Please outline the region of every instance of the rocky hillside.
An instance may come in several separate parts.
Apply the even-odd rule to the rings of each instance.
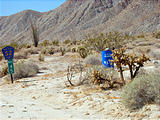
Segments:
[[[84,34],[89,33],[93,31],[107,32],[112,31],[119,31],[134,34],[142,32],[151,32],[160,29],[160,0],[68,0],[59,7],[51,11],[43,13],[38,12],[29,10],[24,11],[10,16],[0,17],[0,45],[9,43],[9,42],[14,40],[23,43],[30,42],[32,41],[32,37],[30,33],[30,27],[31,21],[35,22],[39,28],[40,38],[41,41],[46,40],[53,40],[57,39],[61,40],[72,39],[83,39]]]

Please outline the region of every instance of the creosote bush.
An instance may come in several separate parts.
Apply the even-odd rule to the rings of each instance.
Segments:
[[[14,56],[15,59],[27,59],[28,52],[26,51],[21,51],[23,52],[16,53]]]
[[[0,54],[0,62],[3,58],[3,55]]]
[[[29,77],[36,75],[39,71],[39,69],[38,65],[35,65],[37,64],[30,61],[29,61],[20,60],[16,62],[15,67],[15,72],[14,77],[15,79],[19,79]]]
[[[92,54],[88,56],[84,59],[84,62],[89,65],[101,65],[102,63],[102,59],[101,55],[97,54]]]
[[[40,53],[39,56],[39,61],[44,61],[44,55]]]
[[[59,45],[59,41],[57,40],[53,40],[52,43],[52,45],[54,45],[58,46]]]
[[[112,47],[119,49],[117,48],[121,48],[124,44],[126,42],[130,39],[134,39],[131,36],[123,34],[116,32],[108,32],[110,33],[102,34],[104,33],[97,34],[96,33],[93,37],[89,35],[87,37],[86,35],[87,44],[86,42],[86,47],[88,47],[88,49],[95,50],[99,52],[105,50],[107,48],[114,48]]]
[[[0,78],[3,77],[9,73],[8,70],[8,66],[9,65],[6,64],[2,65],[2,68],[0,72]]]
[[[158,73],[153,73],[149,74],[145,74],[141,76],[136,78],[130,83],[123,88],[121,98],[122,98],[122,102],[125,106],[127,108],[131,110],[135,110],[141,108],[145,105],[147,104],[154,103],[160,105],[160,74]]]

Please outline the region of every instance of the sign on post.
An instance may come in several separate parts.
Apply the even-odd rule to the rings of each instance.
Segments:
[[[4,56],[6,60],[13,59],[14,53],[14,48],[9,46],[8,46],[2,49],[2,51]]]
[[[14,73],[14,70],[13,59],[9,59],[11,60],[8,60],[8,65],[9,73],[12,74]]]
[[[15,49],[12,47],[8,46],[4,48],[3,47],[2,51],[6,61],[7,59],[8,61],[8,67],[9,73],[11,76],[11,80],[13,84],[13,78],[12,74],[14,73],[14,67],[13,63],[14,51]]]
[[[111,55],[112,55],[112,51],[108,50],[106,51],[101,51],[102,59],[102,64],[107,68],[114,68],[114,64],[110,61],[114,59],[113,58]]]

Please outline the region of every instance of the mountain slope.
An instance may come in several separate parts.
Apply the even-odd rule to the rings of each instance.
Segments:
[[[125,32],[129,33],[134,34],[142,32],[151,32],[160,29],[160,0],[68,0],[59,7],[49,12],[41,13],[34,11],[24,11],[11,16],[3,17],[0,18],[0,44],[8,43],[8,41],[17,40],[15,41],[21,40],[21,43],[31,42],[32,38],[30,31],[30,21],[34,21],[37,25],[39,29],[40,37],[40,41],[47,40],[52,40],[57,39],[61,40],[72,39],[82,39],[85,33],[89,33],[96,30],[97,31],[103,32],[116,31]]]

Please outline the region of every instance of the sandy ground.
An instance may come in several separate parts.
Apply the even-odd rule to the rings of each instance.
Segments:
[[[160,108],[155,105],[149,105],[145,106],[139,111],[131,112],[124,108],[120,101],[121,101],[120,96],[121,90],[114,91],[112,90],[107,91],[103,91],[99,89],[95,86],[84,85],[75,87],[66,87],[64,83],[65,83],[66,79],[66,72],[67,66],[79,60],[74,54],[67,54],[64,56],[60,56],[57,54],[53,56],[45,56],[45,62],[39,62],[39,65],[42,68],[47,68],[42,70],[41,69],[41,73],[34,77],[21,79],[17,81],[13,84],[7,84],[2,82],[4,81],[1,77],[0,88],[0,120],[4,120],[8,119],[13,120],[25,119],[30,120],[39,120],[43,119],[44,120],[53,119],[64,120],[69,119],[67,120],[74,119],[90,119],[92,120],[97,119],[120,120],[127,119],[125,120],[136,119],[146,119],[156,120],[160,119]],[[38,62],[37,56],[36,55],[32,61]]]

